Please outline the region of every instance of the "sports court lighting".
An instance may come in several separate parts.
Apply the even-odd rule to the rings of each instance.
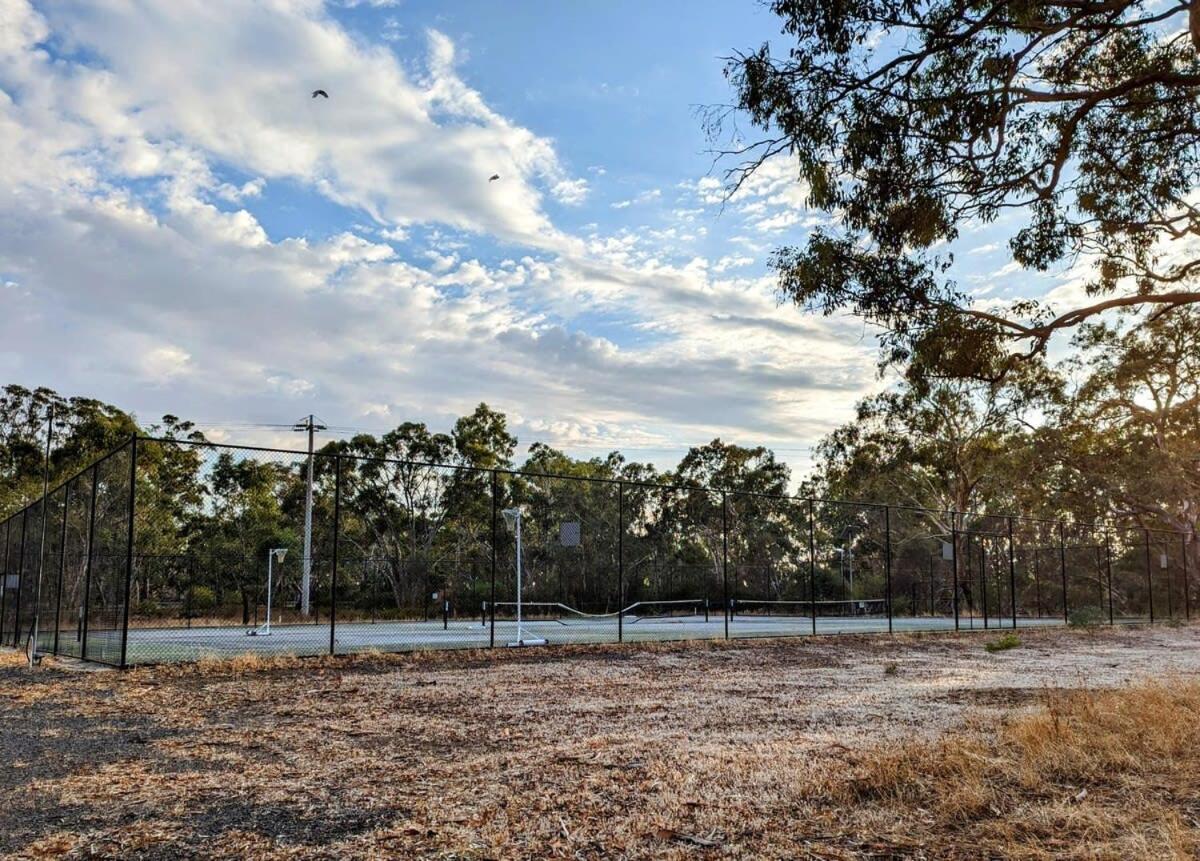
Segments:
[[[268,580],[267,587],[266,620],[264,625],[247,633],[252,636],[263,636],[271,634],[270,627],[271,622],[272,598],[273,564],[276,560],[282,564],[287,553],[287,548],[273,548],[268,551]]]
[[[505,523],[509,530],[515,533],[516,545],[516,568],[517,590],[516,600],[517,616],[517,637],[515,642],[510,642],[508,646],[545,645],[545,639],[533,637],[525,638],[522,626],[522,536],[521,532],[522,510],[518,507],[504,509],[502,513]]]

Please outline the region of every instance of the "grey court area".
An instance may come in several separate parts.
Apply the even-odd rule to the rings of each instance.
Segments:
[[[253,629],[236,626],[177,628],[129,628],[128,659],[133,664],[196,660],[205,656],[227,657],[249,653],[265,655],[321,655],[330,651],[330,630],[328,623],[273,625],[270,634],[249,634]],[[720,613],[711,613],[706,620],[704,614],[663,617],[624,615],[619,624],[615,616],[575,618],[536,618],[523,620],[520,640],[544,640],[548,645],[629,642],[648,642],[695,639],[723,639],[726,635],[726,618]],[[333,646],[338,653],[489,647],[493,642],[492,623],[472,620],[337,622]],[[814,632],[812,616],[769,616],[735,615],[728,621],[729,638],[777,637],[810,635]],[[818,635],[884,633],[889,630],[887,617],[871,616],[817,617],[815,630]],[[956,625],[952,616],[895,617],[891,623],[893,632],[952,631]],[[511,618],[495,619],[494,645],[500,648],[518,640],[517,622]],[[1017,617],[1017,627],[1063,625],[1062,619]],[[959,621],[960,630],[984,630],[983,618],[963,616]],[[1012,618],[989,618],[986,628],[993,630],[1012,630]]]

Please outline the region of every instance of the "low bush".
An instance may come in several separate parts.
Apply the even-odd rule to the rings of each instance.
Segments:
[[[1010,632],[1002,635],[997,639],[989,642],[985,644],[986,652],[993,653],[1009,650],[1021,646],[1021,639],[1015,634]]]
[[[1089,630],[1094,630],[1107,622],[1107,617],[1101,608],[1094,606],[1084,606],[1072,610],[1068,616],[1068,625],[1073,628]]]

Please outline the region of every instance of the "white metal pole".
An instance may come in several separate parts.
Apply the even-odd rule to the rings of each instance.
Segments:
[[[268,550],[268,574],[266,614],[266,622],[263,633],[270,634],[271,615],[272,607],[272,589],[273,569],[274,549]]]
[[[521,542],[521,517],[519,512],[516,519],[516,563],[517,585],[517,641],[519,645],[523,642],[522,621],[522,583]]]

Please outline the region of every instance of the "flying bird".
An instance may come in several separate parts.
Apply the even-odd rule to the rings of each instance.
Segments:
[[[488,181],[491,182],[501,179],[499,174],[493,174],[489,179]]]
[[[322,89],[317,89],[312,92],[312,98],[316,98],[319,96],[328,99],[329,97],[328,93]]]

